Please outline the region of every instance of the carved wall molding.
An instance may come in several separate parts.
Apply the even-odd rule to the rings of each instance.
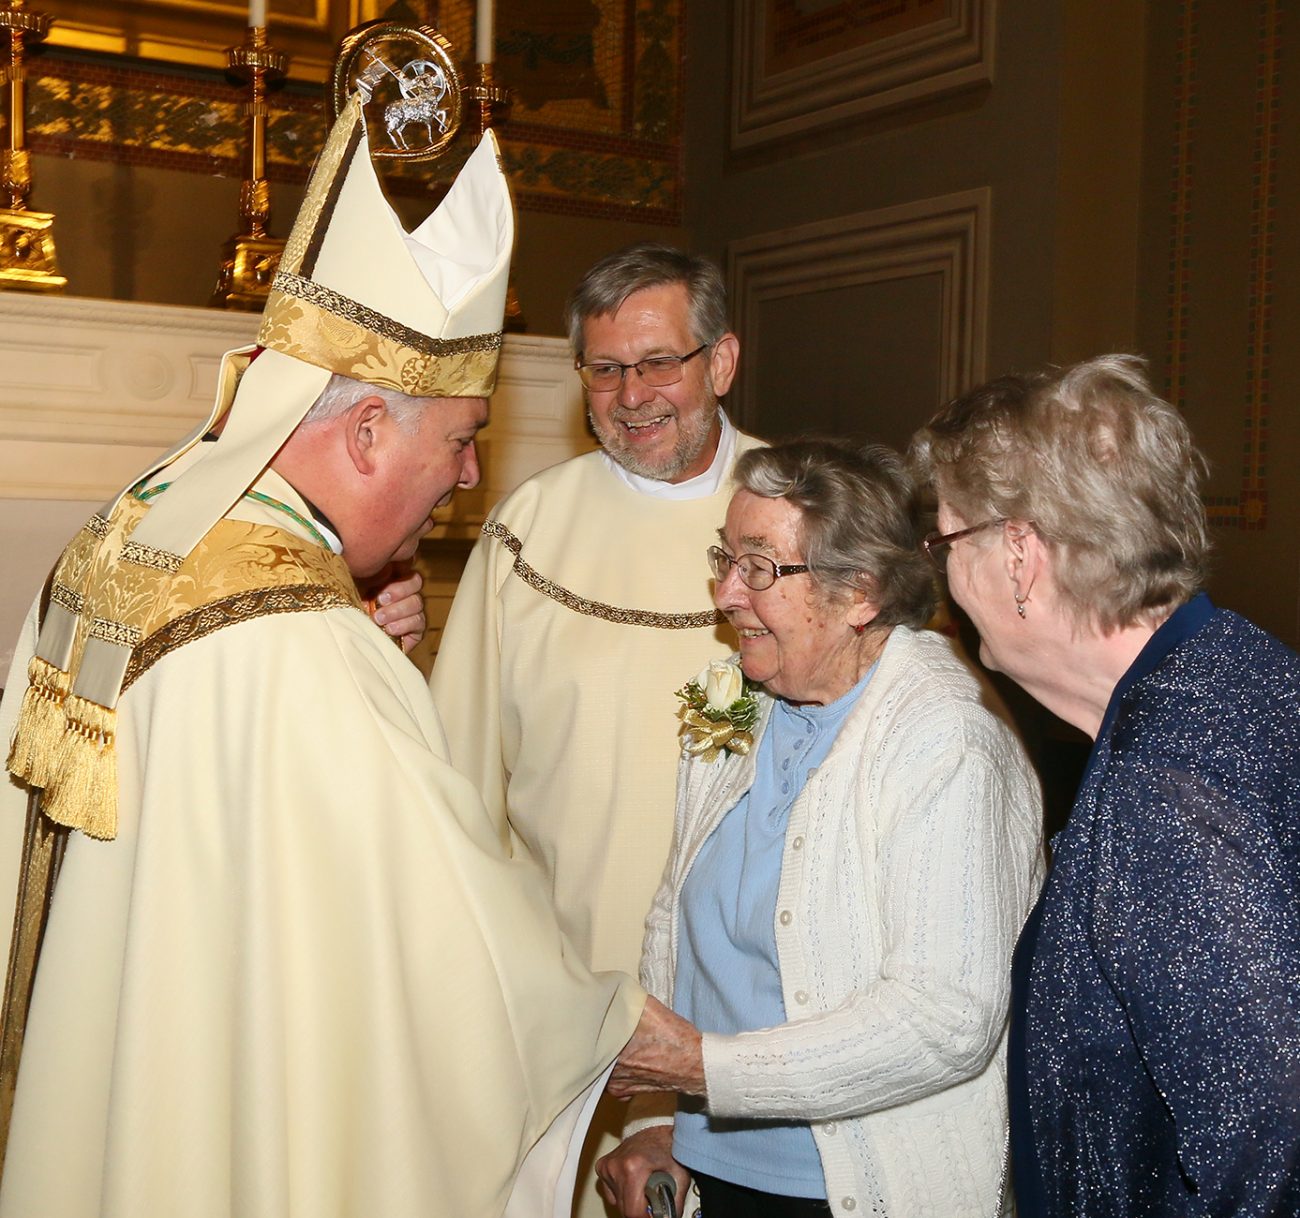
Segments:
[[[991,189],[980,188],[756,235],[731,243],[727,254],[728,277],[736,327],[747,348],[731,403],[740,423],[753,427],[761,388],[757,383],[757,350],[766,337],[761,333],[760,308],[773,299],[830,291],[846,287],[937,275],[941,281],[939,398],[946,401],[983,380],[986,374]]]
[[[932,100],[992,81],[993,74],[995,0],[931,0],[934,16],[915,19],[895,33],[875,38],[850,34],[863,20],[862,8],[841,3],[822,7],[814,16],[826,32],[820,40],[810,33],[804,55],[783,54],[789,33],[781,28],[787,6],[776,0],[749,0],[735,5],[734,42],[736,57],[729,133],[731,150],[738,153],[854,120]],[[833,20],[839,8],[845,10],[843,31],[836,31]]]

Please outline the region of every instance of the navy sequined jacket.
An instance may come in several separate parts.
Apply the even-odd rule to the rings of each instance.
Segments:
[[[1068,825],[1055,839],[1053,871],[1021,937],[1014,967],[1009,1073],[1013,1158],[1019,1218],[1213,1218],[1300,1215],[1300,658],[1271,636],[1201,595],[1182,607],[1156,632],[1114,692]]]

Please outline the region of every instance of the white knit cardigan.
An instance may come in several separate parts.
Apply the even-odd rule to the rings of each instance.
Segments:
[[[702,1036],[708,1111],[720,1117],[797,1118],[810,1122],[820,1154],[832,1213],[847,1218],[993,1218],[999,1204],[1006,1145],[1005,1052],[1010,958],[1017,934],[1043,880],[1039,782],[993,695],[941,635],[895,627],[866,690],[790,811],[773,927],[788,1023],[744,1034]],[[685,756],[680,764],[673,851],[647,921],[640,980],[647,990],[671,1005],[677,952],[680,894],[695,858],[710,833],[753,783],[758,740],[766,729],[772,703],[766,696],[754,748],[746,757],[726,753],[711,763]]]

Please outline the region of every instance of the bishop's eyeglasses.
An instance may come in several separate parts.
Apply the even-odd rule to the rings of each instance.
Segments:
[[[653,387],[664,387],[681,382],[685,364],[710,348],[714,344],[704,344],[687,354],[651,356],[631,364],[609,361],[575,364],[582,384],[588,389],[601,393],[619,389],[627,372],[634,369],[646,386]]]
[[[724,581],[734,565],[741,580],[751,590],[759,591],[769,589],[778,578],[807,572],[809,568],[804,564],[779,564],[763,555],[748,553],[733,557],[720,547],[715,545],[706,549],[706,556],[713,575],[719,583]]]

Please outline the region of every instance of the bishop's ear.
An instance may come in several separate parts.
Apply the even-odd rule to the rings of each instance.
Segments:
[[[369,395],[353,404],[343,416],[344,440],[348,455],[358,473],[368,476],[376,471],[386,433],[392,422],[386,403],[377,395]]]

